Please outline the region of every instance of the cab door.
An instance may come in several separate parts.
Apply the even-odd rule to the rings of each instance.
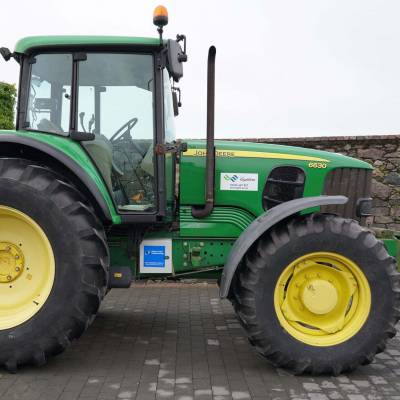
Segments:
[[[94,133],[95,139],[82,143],[101,173],[113,197],[119,212],[123,214],[155,214],[159,212],[156,156],[154,150],[156,130],[154,59],[152,54],[145,54],[88,52],[85,57],[80,58],[77,68],[77,93],[76,130]]]

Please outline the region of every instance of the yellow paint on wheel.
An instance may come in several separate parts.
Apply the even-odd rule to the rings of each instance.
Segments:
[[[301,295],[301,300],[307,309],[313,313],[321,315],[326,314],[330,312],[336,307],[338,300],[338,294],[337,290],[333,284],[327,281],[320,279],[314,279],[316,280],[311,280],[308,284],[304,285],[304,289]]]
[[[11,243],[7,242],[0,242],[0,283],[9,283],[13,281],[19,277],[23,271],[24,267],[24,259],[23,254],[19,247]]]
[[[308,254],[296,259],[284,269],[277,282],[274,295],[275,312],[281,325],[291,336],[300,341],[313,346],[332,346],[345,342],[355,335],[361,329],[368,317],[371,306],[371,293],[368,281],[359,266],[351,260],[337,253],[327,252],[318,252]]]
[[[53,251],[50,243],[42,228],[30,217],[21,211],[5,206],[0,206],[0,331],[18,326],[33,317],[42,308],[49,296],[54,283],[55,273],[55,261]]]

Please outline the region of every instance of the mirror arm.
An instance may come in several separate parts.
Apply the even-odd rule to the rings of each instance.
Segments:
[[[178,43],[181,41],[183,41],[183,54],[180,54],[178,58],[179,61],[182,62],[187,62],[188,58],[187,59],[186,46],[186,36],[183,34],[177,34],[176,39]]]
[[[3,58],[6,62],[13,58],[19,63],[20,61],[20,55],[17,53],[12,53],[9,49],[5,47],[1,47],[0,49],[0,53]]]

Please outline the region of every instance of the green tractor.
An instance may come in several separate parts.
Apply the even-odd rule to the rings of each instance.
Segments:
[[[339,154],[285,146],[214,140],[215,47],[210,48],[208,57],[207,140],[179,141],[175,139],[174,118],[179,112],[180,92],[176,85],[183,75],[183,63],[187,61],[185,35],[177,35],[176,41],[163,39],[163,28],[169,20],[165,8],[158,6],[153,17],[159,33],[156,38],[71,36],[27,37],[18,42],[14,52],[1,48],[4,60],[14,59],[20,66],[16,131],[0,131],[0,365],[14,373],[21,364],[41,365],[82,335],[94,318],[107,291],[114,287],[128,287],[134,279],[214,276],[219,279],[220,297],[230,299],[253,347],[274,364],[299,373],[340,374],[372,361],[375,354],[384,350],[387,340],[396,334],[395,325],[400,316],[400,290],[395,258],[397,247],[395,240],[381,241],[365,226],[371,217],[371,165]]]

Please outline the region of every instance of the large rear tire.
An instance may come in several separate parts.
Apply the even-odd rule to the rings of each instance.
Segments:
[[[315,214],[305,217],[297,217],[274,228],[266,233],[252,247],[243,261],[233,283],[230,296],[240,321],[247,332],[250,341],[260,353],[277,366],[292,369],[295,373],[328,374],[336,375],[355,369],[358,365],[370,363],[375,355],[385,349],[387,340],[396,334],[395,325],[400,316],[399,281],[395,260],[389,256],[382,243],[369,231],[363,228],[355,221],[330,215]]]
[[[2,158],[0,162],[0,365],[14,373],[19,365],[28,364],[42,365],[50,357],[63,351],[71,342],[82,334],[93,320],[107,288],[109,256],[102,224],[77,190],[49,169],[22,159]]]

